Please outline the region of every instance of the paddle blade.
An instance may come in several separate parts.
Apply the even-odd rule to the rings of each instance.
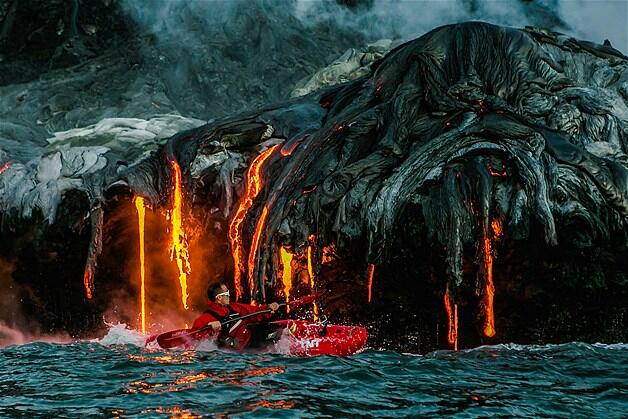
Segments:
[[[290,307],[295,307],[311,303],[315,301],[318,298],[326,292],[322,290],[313,294],[305,296],[287,303]]]
[[[202,340],[207,339],[211,334],[211,330],[204,330],[180,329],[161,334],[156,338],[157,342],[161,348],[166,349],[181,347],[187,348],[195,346],[195,344]]]

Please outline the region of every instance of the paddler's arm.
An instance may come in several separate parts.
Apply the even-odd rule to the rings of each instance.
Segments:
[[[246,320],[252,323],[263,321],[271,318],[274,313],[278,310],[279,304],[275,302],[266,305],[262,305],[254,306],[247,304],[232,303],[231,306],[234,309],[241,315],[245,315],[254,313],[258,311],[262,311],[270,309],[272,313],[264,313],[251,317]]]
[[[214,318],[210,313],[204,313],[195,320],[193,324],[192,329],[199,329],[206,326],[211,326],[213,330],[219,330],[221,327],[221,323]]]

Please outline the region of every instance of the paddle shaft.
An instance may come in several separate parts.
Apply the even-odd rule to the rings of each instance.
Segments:
[[[273,311],[270,309],[266,309],[260,311],[237,317],[232,319],[226,320],[221,322],[221,326],[223,327],[231,323],[232,323],[261,314],[271,313]],[[211,329],[213,328],[209,325],[207,325],[193,331],[196,332]],[[278,308],[287,305],[286,303],[281,303]]]

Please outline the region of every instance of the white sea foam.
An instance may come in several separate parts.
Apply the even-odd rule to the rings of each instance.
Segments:
[[[140,347],[144,347],[146,340],[149,336],[132,329],[123,323],[116,324],[107,324],[109,328],[108,333],[101,339],[92,340],[105,346],[120,345],[132,345]]]

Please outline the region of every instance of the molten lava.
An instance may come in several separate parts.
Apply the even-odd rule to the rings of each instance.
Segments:
[[[372,300],[372,289],[374,270],[374,264],[369,264],[368,275],[368,302],[370,303]]]
[[[187,310],[187,299],[188,295],[187,290],[187,277],[191,272],[191,267],[189,261],[189,255],[187,239],[183,226],[182,211],[182,204],[183,200],[182,195],[181,172],[180,167],[176,161],[172,160],[170,162],[172,170],[174,187],[173,188],[173,199],[172,208],[170,212],[171,232],[170,255],[171,260],[175,259],[179,270],[179,283],[180,283],[183,307]]]
[[[280,249],[280,255],[282,266],[282,280],[286,302],[290,301],[289,300],[290,292],[292,288],[292,273],[291,264],[293,257],[292,253],[291,253],[282,246]],[[289,306],[286,305],[288,313],[289,311]]]
[[[234,282],[236,293],[236,301],[240,299],[243,293],[243,289],[241,283],[241,275],[244,268],[243,261],[243,251],[241,230],[241,226],[256,197],[262,189],[262,184],[261,169],[264,162],[269,158],[272,153],[279,145],[275,145],[262,153],[254,159],[247,172],[247,184],[238,208],[229,226],[229,238],[231,245],[234,262]]]
[[[266,218],[268,214],[268,208],[265,206],[263,209],[255,229],[249,254],[248,261],[248,270],[249,288],[251,299],[253,299],[255,282],[254,281],[254,276],[256,256],[260,238],[262,233],[264,229]]]
[[[310,245],[307,249],[307,268],[309,276],[311,290],[314,291],[315,287],[315,281],[312,262],[312,246]],[[316,303],[314,301],[313,306],[313,315],[314,321],[318,321],[318,308]],[[311,235],[309,240],[313,241],[315,240],[315,236]]]
[[[483,243],[484,268],[485,282],[486,282],[484,296],[484,303],[485,315],[483,331],[486,337],[493,337],[496,333],[494,325],[494,315],[493,302],[495,290],[493,280],[493,255],[491,239],[489,236],[489,232],[485,230],[484,232]]]
[[[447,313],[448,319],[448,335],[447,335],[449,344],[454,345],[454,350],[457,351],[458,347],[458,325],[457,304],[453,303],[453,299],[447,290],[444,296],[444,302]]]
[[[499,239],[501,237],[502,233],[502,226],[501,221],[497,218],[495,218],[492,222],[491,224],[493,232],[495,239]]]
[[[86,292],[86,296],[88,299],[92,299],[93,297],[91,289],[92,289],[93,283],[93,271],[89,263],[84,272],[84,287]]]
[[[145,299],[145,251],[144,246],[145,242],[144,237],[145,227],[144,229],[145,215],[144,197],[138,196],[134,200],[134,202],[138,216],[139,241],[140,263],[140,296],[141,318],[141,327],[142,333],[146,333]]]

